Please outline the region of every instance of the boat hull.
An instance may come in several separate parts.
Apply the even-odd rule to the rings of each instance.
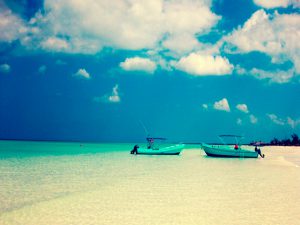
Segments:
[[[221,157],[240,158],[257,158],[258,156],[258,152],[240,148],[236,149],[233,148],[235,147],[228,146],[216,145],[212,145],[202,144],[202,147],[205,152],[208,156],[215,157]]]
[[[184,145],[183,144],[179,144],[177,145],[170,146],[166,147],[163,147],[159,149],[155,149],[141,148],[138,149],[137,154],[146,155],[179,155],[183,149],[184,147]]]

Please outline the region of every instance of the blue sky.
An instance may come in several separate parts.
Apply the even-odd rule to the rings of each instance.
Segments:
[[[216,141],[216,135],[226,133],[245,135],[245,141],[259,140],[268,141],[274,137],[287,138],[293,133],[300,133],[300,4],[298,0],[183,0],[155,0],[151,1],[125,0],[106,1],[102,0],[38,0],[34,1],[0,0],[0,139],[19,139],[134,142],[145,140],[144,125],[150,135],[166,137],[173,141],[187,141],[191,142]]]

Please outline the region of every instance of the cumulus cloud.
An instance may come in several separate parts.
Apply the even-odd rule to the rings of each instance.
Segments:
[[[98,102],[101,101],[105,102],[106,103],[119,103],[121,100],[119,93],[119,87],[117,83],[113,88],[112,93],[108,95],[103,96],[102,98],[96,97],[95,96],[94,101]]]
[[[178,55],[180,55],[191,52],[201,46],[200,45],[200,44],[194,35],[183,33],[184,34],[179,34],[173,35],[167,38],[162,44],[163,47]]]
[[[293,128],[295,128],[296,124],[296,121],[292,119],[289,117],[287,119],[287,123]]]
[[[272,122],[278,125],[282,125],[281,126],[285,125],[285,123],[283,119],[279,118],[278,117],[277,115],[273,114],[267,114],[267,115]]]
[[[112,95],[108,97],[109,102],[116,103],[120,102],[121,99],[120,98],[118,90],[118,84],[113,87]]]
[[[111,93],[109,94],[107,94],[101,97],[97,96],[95,96],[92,100],[97,103],[103,102],[101,103],[120,103],[121,101],[121,100],[119,92],[119,87],[117,83],[113,88]]]
[[[246,104],[239,104],[235,107],[242,112],[247,113],[249,112],[248,108]]]
[[[192,53],[187,56],[182,58],[177,62],[174,65],[177,69],[195,76],[219,75],[224,75],[231,74],[233,69],[233,65],[229,62],[227,58],[219,56],[206,55],[202,55],[197,53]]]
[[[230,112],[230,107],[228,102],[226,98],[223,98],[222,100],[215,102],[213,108],[214,106],[214,109],[222,111]]]
[[[245,75],[247,72],[247,70],[239,65],[235,65],[235,66],[234,70],[236,74],[241,75]]]
[[[7,8],[4,4],[0,2],[0,42],[7,42],[9,43],[16,40],[20,38],[24,35],[26,34],[27,30],[26,26],[22,19],[16,15],[13,14],[12,11]]]
[[[4,13],[0,13],[0,29],[8,32],[1,32],[0,39],[8,42],[21,38],[20,42],[26,47],[40,49],[47,51],[74,53],[94,54],[100,51],[104,47],[110,47],[115,49],[136,50],[155,49],[159,47],[177,52],[181,52],[191,51],[198,43],[196,36],[209,32],[217,23],[222,18],[211,11],[212,0],[171,0],[156,0],[148,1],[132,0],[128,1],[118,0],[111,1],[103,0],[92,0],[78,1],[62,0],[58,1],[50,0],[44,0],[43,11],[38,13],[29,22],[25,22],[8,10]],[[184,44],[180,41],[189,40]],[[24,32],[26,37],[21,37]]]
[[[250,118],[250,122],[253,124],[256,124],[258,121],[257,117],[256,117],[252,114],[248,117]]]
[[[257,11],[247,20],[243,26],[235,30],[228,36],[222,39],[227,43],[226,50],[235,53],[246,53],[254,51],[258,51],[270,55],[273,62],[281,63],[288,60],[293,63],[296,73],[300,74],[300,42],[298,41],[300,38],[300,14],[279,14],[276,12],[272,14],[268,14],[262,9]]]
[[[291,69],[287,71],[279,70],[278,70],[274,72],[269,71],[261,70],[254,68],[248,73],[259,79],[267,79],[275,83],[286,83],[290,81],[293,77],[294,75],[294,71]]]
[[[0,72],[5,73],[9,73],[11,69],[10,65],[5,63],[6,64],[1,64],[0,67]]]
[[[55,37],[50,37],[45,40],[41,42],[41,47],[45,50],[61,52],[67,51],[69,47],[69,45],[67,41],[63,39]]]
[[[289,117],[287,117],[287,124],[291,126],[292,129],[293,127],[293,130],[296,126],[300,125],[300,119],[296,120],[293,119]]]
[[[80,78],[89,79],[91,78],[90,74],[84,69],[80,69],[72,76]]]
[[[43,65],[38,68],[38,73],[43,74],[46,72],[47,68],[45,65]]]
[[[268,9],[273,8],[277,8],[281,7],[285,8],[291,5],[295,7],[300,7],[300,3],[299,0],[254,0],[254,3],[257,5]]]
[[[129,71],[141,71],[149,73],[153,73],[156,69],[157,68],[156,63],[151,60],[147,58],[135,57],[131,58],[128,58],[123,62],[120,63],[120,67],[124,70]]]
[[[208,109],[208,105],[206,104],[202,104],[202,108],[204,109]]]
[[[288,116],[286,119],[280,118],[276,115],[274,114],[267,114],[267,115],[272,122],[278,125],[285,126],[283,125],[288,125],[292,128],[294,129],[295,128],[299,125],[300,125],[300,119],[292,119],[292,118]]]
[[[263,70],[261,69],[253,68],[248,71],[245,69],[237,65],[235,69],[235,72],[240,75],[250,75],[258,79],[263,80],[267,80],[271,82],[272,83],[284,84],[289,82],[295,78],[297,74],[293,68],[288,70],[281,70],[269,71]]]

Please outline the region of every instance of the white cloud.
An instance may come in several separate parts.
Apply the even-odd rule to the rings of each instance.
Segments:
[[[46,51],[75,53],[94,54],[100,51],[104,47],[110,47],[116,49],[135,50],[156,49],[162,47],[180,53],[193,50],[198,42],[196,36],[209,32],[217,23],[222,18],[211,11],[212,0],[171,0],[154,0],[150,1],[130,0],[129,1],[119,0],[110,1],[104,0],[88,0],[82,1],[58,0],[44,0],[43,12],[37,13],[27,24],[23,25],[24,22],[10,12],[5,13],[5,19],[9,18],[9,24],[0,26],[0,30],[4,29],[10,32],[5,34],[9,36],[4,39],[6,41],[21,39],[21,43],[28,48],[42,49]],[[27,36],[21,38],[19,32],[22,27]],[[189,40],[184,44],[179,42],[183,40]],[[5,21],[2,17],[0,21]]]
[[[206,104],[202,104],[202,108],[207,109],[208,109],[208,105]]]
[[[253,124],[256,124],[258,121],[257,117],[256,117],[252,114],[248,117],[250,118],[250,122]]]
[[[118,91],[118,85],[116,85],[113,89],[112,95],[110,96],[109,96],[108,100],[113,103],[117,103],[120,102],[120,97]]]
[[[118,90],[119,88],[117,83],[113,88],[112,93],[109,95],[102,96],[104,97],[102,98],[104,102],[113,103],[118,103],[122,100],[121,99],[119,95],[119,90]]]
[[[0,72],[5,73],[9,73],[11,69],[10,65],[5,63],[5,64],[0,65]]]
[[[119,92],[119,87],[117,83],[113,88],[111,94],[107,94],[101,97],[95,96],[92,100],[97,103],[103,102],[104,103],[120,103],[121,101],[120,95]]]
[[[46,72],[47,68],[45,65],[43,65],[39,67],[38,72],[38,73],[43,74]]]
[[[272,72],[261,70],[254,68],[248,73],[259,79],[268,79],[272,82],[277,83],[286,83],[290,81],[293,77],[295,73],[294,72],[292,69],[285,71],[278,70],[274,72]]]
[[[183,33],[184,34],[179,34],[173,35],[171,36],[162,43],[162,46],[167,49],[175,53],[176,54],[180,55],[191,52],[201,45],[200,44],[194,35]]]
[[[135,57],[131,58],[128,58],[123,62],[120,63],[120,67],[125,70],[128,71],[141,71],[149,73],[153,73],[156,69],[156,63],[151,60],[147,58]]]
[[[297,119],[292,119],[292,118],[288,116],[286,119],[279,118],[277,115],[273,114],[267,114],[267,115],[272,122],[278,125],[285,126],[283,125],[288,125],[293,129],[295,129],[299,124],[300,126],[300,119],[296,120]]]
[[[91,77],[89,73],[84,69],[79,69],[73,76],[86,79],[90,79]]]
[[[262,9],[255,12],[246,22],[243,26],[233,31],[231,35],[223,38],[223,40],[227,43],[226,50],[235,53],[246,53],[254,51],[258,51],[270,55],[273,62],[281,63],[290,60],[294,65],[294,69],[299,75],[300,71],[300,42],[298,41],[300,38],[300,14],[279,14],[276,12],[273,14],[268,14]]]
[[[253,68],[248,71],[245,69],[238,65],[236,66],[235,67],[235,72],[240,75],[250,75],[258,79],[263,80],[268,80],[273,83],[277,83],[282,84],[290,82],[293,78],[297,75],[294,69],[284,70],[282,70],[268,71],[255,68]]]
[[[230,112],[230,107],[226,98],[223,98],[223,99],[214,103],[214,109],[223,111]]]
[[[299,0],[254,0],[254,3],[257,5],[268,9],[273,8],[277,8],[281,7],[286,8],[291,5],[293,5],[295,7],[300,7],[300,3]]]
[[[279,125],[283,125],[281,126],[285,125],[285,124],[284,120],[277,117],[277,115],[273,114],[267,114],[267,115],[272,122]]]
[[[245,75],[247,73],[246,69],[242,67],[239,65],[235,65],[234,71],[239,75]]]
[[[296,120],[293,119],[289,117],[287,117],[287,124],[291,126],[291,128],[294,128],[292,129],[296,128],[296,126],[300,125],[300,119]]]
[[[54,37],[50,37],[45,40],[41,42],[41,45],[42,49],[50,51],[63,52],[68,50],[69,46],[68,42],[65,40],[60,38]]]
[[[27,29],[22,19],[12,13],[13,12],[0,2],[0,42],[7,42],[9,43],[18,39],[25,35],[27,31]]]
[[[235,107],[242,112],[246,113],[250,113],[249,112],[248,108],[246,104],[239,104]]]
[[[216,24],[220,17],[215,15],[210,9],[212,1],[208,0],[196,0],[198,1],[190,0],[183,1],[179,0],[175,0],[171,1],[159,1],[163,3],[164,11],[165,11],[164,15],[165,17],[164,21],[166,22],[167,29],[169,33],[194,33],[194,34],[198,32],[202,33]]]
[[[287,123],[293,128],[295,128],[296,124],[296,121],[295,121],[289,117],[287,119]]]
[[[195,53],[191,53],[191,54],[185,57],[183,57],[177,62],[176,62],[174,66],[179,70],[183,71],[192,75],[198,76],[215,75],[224,75],[231,74],[233,69],[233,65],[229,62],[227,58],[219,56],[203,55]]]

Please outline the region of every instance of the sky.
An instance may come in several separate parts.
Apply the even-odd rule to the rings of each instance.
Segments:
[[[50,140],[112,142],[139,142],[144,140],[147,135],[165,137],[174,142],[215,142],[218,134],[235,134],[245,136],[244,141],[269,141],[275,137],[281,139],[290,137],[293,133],[300,135],[300,0],[294,0],[110,0],[0,0],[0,139]]]

